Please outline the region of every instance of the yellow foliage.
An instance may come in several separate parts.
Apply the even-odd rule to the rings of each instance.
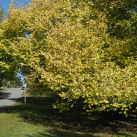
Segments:
[[[14,2],[10,7],[9,16],[2,24],[3,32],[2,30],[3,35],[11,32],[11,36],[9,33],[1,42],[2,46],[10,55],[17,56],[23,59],[22,65],[26,65],[32,68],[31,73],[27,75],[28,79],[26,79],[28,85],[31,90],[27,91],[34,95],[37,95],[45,93],[49,94],[54,92],[63,99],[73,100],[81,97],[85,99],[85,109],[89,108],[92,110],[88,112],[105,110],[108,106],[115,110],[120,107],[129,105],[128,100],[130,97],[135,98],[137,94],[137,78],[136,65],[130,65],[124,69],[121,69],[116,63],[111,61],[111,57],[115,56],[119,57],[121,52],[124,48],[125,44],[127,44],[129,40],[118,40],[109,36],[107,33],[107,21],[106,13],[97,12],[96,9],[92,8],[88,3],[93,4],[92,2],[80,2],[78,6],[73,9],[70,0],[36,0],[28,4],[27,7],[23,9],[15,7]],[[65,101],[53,106],[60,108],[61,112],[67,106]],[[106,43],[110,47],[103,49],[103,48]],[[93,110],[92,105],[98,105]],[[39,57],[43,56],[44,60]],[[16,31],[17,35],[14,35]]]

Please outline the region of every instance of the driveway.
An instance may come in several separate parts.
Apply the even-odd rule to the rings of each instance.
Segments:
[[[10,89],[4,93],[1,93],[0,91],[0,111],[2,111],[2,110],[7,108],[12,105],[18,100],[16,99],[19,99],[24,91],[25,90],[21,90],[21,88],[12,88]]]

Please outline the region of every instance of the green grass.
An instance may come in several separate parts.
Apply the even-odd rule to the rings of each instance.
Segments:
[[[113,113],[99,113],[95,112],[90,116],[88,116],[84,110],[79,106],[75,106],[71,110],[61,113],[60,114],[58,109],[53,109],[51,105],[56,101],[55,98],[49,97],[45,97],[44,100],[39,99],[32,97],[27,94],[27,103],[25,106],[23,97],[14,107],[10,108],[7,112],[0,114],[0,137],[55,137],[136,137],[137,135],[137,118],[127,119],[123,116],[119,116]]]
[[[0,92],[4,91],[6,89],[4,88],[0,88]]]

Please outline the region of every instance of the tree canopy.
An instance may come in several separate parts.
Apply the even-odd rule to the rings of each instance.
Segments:
[[[2,82],[5,78],[7,82],[8,81],[12,80],[16,78],[16,71],[18,70],[18,66],[17,68],[18,64],[16,62],[17,59],[10,54],[8,54],[4,48],[3,49],[2,45],[0,45],[0,87],[1,87],[3,82]],[[0,11],[0,32],[4,31],[3,30],[2,25],[3,20],[4,22],[4,10],[1,6],[0,8],[2,8]],[[0,39],[0,41],[4,40],[2,39],[6,37],[2,36]]]
[[[83,108],[89,113],[93,111],[115,110],[120,109],[122,113],[126,113],[129,107],[136,101],[137,91],[137,75],[136,68],[137,70],[136,60],[134,60],[134,55],[126,57],[123,56],[123,53],[128,53],[131,46],[135,46],[136,36],[134,33],[134,25],[130,27],[133,37],[126,35],[123,38],[122,34],[116,34],[114,32],[118,30],[118,25],[116,21],[120,22],[116,14],[116,20],[111,20],[110,13],[114,11],[115,8],[122,7],[122,1],[107,1],[112,6],[106,6],[106,3],[102,3],[105,1],[94,1],[85,0],[81,1],[71,0],[36,0],[31,2],[25,7],[17,8],[13,1],[11,4],[8,16],[2,23],[0,38],[1,47],[6,51],[6,53],[12,56],[12,58],[17,59],[17,63],[25,68],[28,74],[26,81],[29,88],[29,92],[34,95],[54,93],[63,99],[52,106],[57,107],[62,111],[69,108],[70,104],[73,106],[73,101],[83,97]],[[129,16],[129,22],[132,23],[132,17],[136,18],[136,13],[132,12]],[[119,60],[125,62],[124,67],[121,67],[118,63]],[[125,8],[130,5],[126,0],[125,2]],[[114,22],[116,27],[112,27]],[[122,22],[120,26],[122,29]],[[128,27],[126,31],[128,32]],[[121,38],[117,36],[120,35]],[[98,3],[100,7],[99,9]]]

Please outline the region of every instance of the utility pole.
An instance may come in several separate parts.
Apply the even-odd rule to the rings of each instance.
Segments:
[[[26,104],[26,89],[25,87],[24,96],[24,104]]]
[[[24,94],[24,104],[26,104],[26,91],[27,83],[25,88],[24,86],[25,89]],[[25,78],[27,78],[26,76]]]

